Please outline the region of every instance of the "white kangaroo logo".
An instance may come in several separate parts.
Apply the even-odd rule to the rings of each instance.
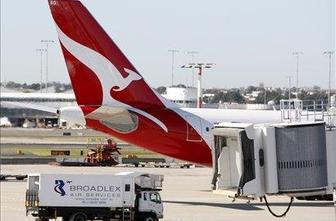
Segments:
[[[120,80],[118,81],[123,83],[117,86],[113,86],[112,89],[114,91],[121,91],[128,87],[131,82],[134,81],[142,79],[142,77],[140,75],[133,71],[126,68],[124,68],[124,71],[129,74],[126,78],[123,78],[123,80]],[[120,74],[121,78],[123,77]]]
[[[128,87],[132,82],[138,80],[142,79],[142,77],[134,71],[124,68],[125,72],[129,74],[125,79],[115,66],[106,58],[99,53],[85,46],[80,44],[73,40],[63,33],[61,29],[56,25],[59,35],[60,40],[66,49],[74,56],[94,72],[98,77],[103,89],[103,105],[111,105],[115,104],[119,102],[111,97],[110,90],[115,91],[121,91]]]
[[[128,109],[138,113],[148,118],[160,126],[164,130],[168,132],[167,128],[160,120],[149,114],[139,109],[133,107],[129,105],[116,100],[111,96],[110,91],[121,91],[128,87],[132,82],[143,78],[137,73],[124,67],[124,71],[129,74],[125,79],[118,70],[109,60],[99,53],[73,40],[63,33],[61,29],[56,25],[57,30],[58,32],[59,38],[65,48],[75,57],[95,73],[99,80],[101,84],[103,91],[103,100],[102,105],[110,106],[115,107],[120,107]]]

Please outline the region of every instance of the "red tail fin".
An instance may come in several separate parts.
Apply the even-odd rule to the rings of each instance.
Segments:
[[[49,4],[51,12],[56,24],[59,37],[68,70],[78,103],[80,105],[119,105],[120,103],[139,108],[155,107],[165,107],[161,101],[143,79],[131,63],[111,39],[81,2],[77,0],[49,0]]]

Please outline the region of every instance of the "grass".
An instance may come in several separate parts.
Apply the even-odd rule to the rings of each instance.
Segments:
[[[47,147],[45,148],[37,148],[33,146],[31,147],[18,148],[13,147],[9,148],[1,148],[0,152],[2,156],[9,155],[13,156],[14,155],[31,155],[44,157],[51,156],[51,151],[52,149]],[[125,147],[120,150],[122,156],[131,155],[135,155],[139,157],[144,156],[159,156],[159,155],[155,153],[141,148],[133,147]],[[89,149],[85,148],[81,149],[74,148],[70,149],[61,149],[57,148],[56,150],[70,150],[70,156],[73,157],[77,157],[84,156],[88,153]],[[81,155],[81,151],[83,151],[83,155]]]

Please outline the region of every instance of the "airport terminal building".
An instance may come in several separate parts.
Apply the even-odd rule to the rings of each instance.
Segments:
[[[76,101],[75,97],[73,93],[29,93],[11,92],[7,93],[1,93],[0,99],[1,111],[1,118],[7,118],[11,122],[12,126],[24,126],[25,122],[27,126],[31,125],[36,127],[38,123],[40,127],[46,126],[53,126],[58,123],[57,109],[61,107],[70,106],[76,105]]]

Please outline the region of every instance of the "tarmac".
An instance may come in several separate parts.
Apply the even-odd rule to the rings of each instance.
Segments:
[[[164,175],[164,185],[161,194],[164,205],[164,221],[222,221],[226,220],[231,221],[242,221],[279,220],[271,216],[264,203],[257,201],[252,201],[248,204],[246,200],[236,200],[234,203],[230,198],[212,193],[210,189],[211,168],[196,168],[184,169],[162,168],[134,168],[112,167],[61,167],[46,165],[1,165],[1,174],[53,173],[74,173],[111,174],[124,171],[139,171]],[[26,217],[24,204],[26,184],[26,181],[0,181],[1,197],[1,221],[16,221],[35,220],[30,216]],[[280,220],[290,221],[296,221],[301,220],[310,221],[335,221],[335,210],[333,202],[317,201],[301,201],[295,200],[287,216]],[[287,207],[289,198],[285,197],[269,197],[268,200],[271,204],[272,209],[278,213],[282,213]]]

